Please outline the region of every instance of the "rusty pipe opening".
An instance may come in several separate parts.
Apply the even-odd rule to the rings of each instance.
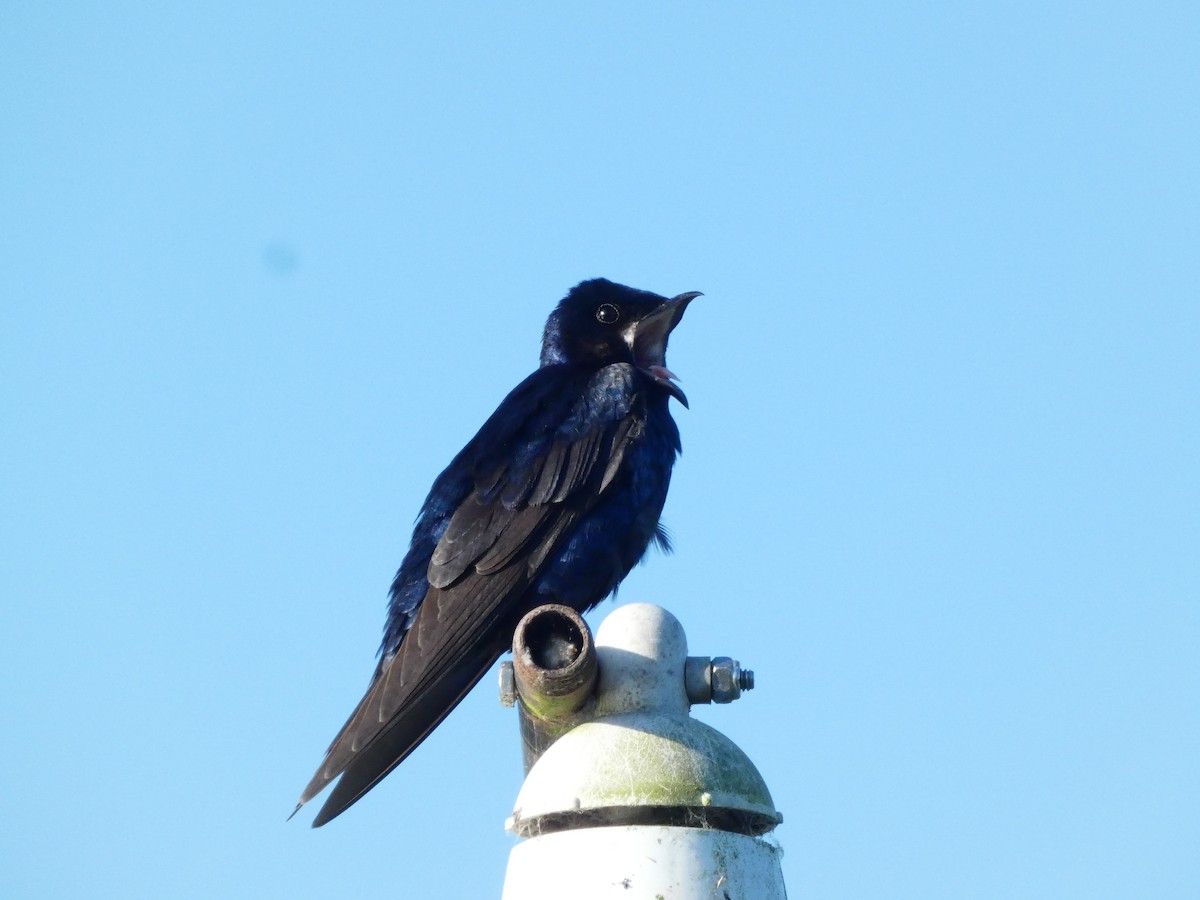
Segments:
[[[516,628],[513,641],[513,667],[526,769],[561,735],[582,720],[584,709],[593,697],[598,672],[596,651],[590,630],[578,612],[566,606],[551,604],[536,608],[521,619]]]

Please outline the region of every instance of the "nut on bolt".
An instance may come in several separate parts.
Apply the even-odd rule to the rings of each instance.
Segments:
[[[500,663],[499,676],[499,692],[500,702],[503,707],[511,708],[515,705],[517,693],[515,683],[514,663],[508,659]]]
[[[741,692],[754,688],[754,675],[751,670],[742,669],[738,661],[727,657],[714,657],[711,662],[712,703],[729,703],[741,696]]]

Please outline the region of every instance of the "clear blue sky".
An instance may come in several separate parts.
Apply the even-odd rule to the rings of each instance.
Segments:
[[[430,481],[536,359],[544,315],[573,282],[598,274],[667,294],[701,289],[670,349],[693,409],[677,412],[685,447],[665,513],[678,549],[634,571],[620,599],[662,602],[684,621],[694,653],[736,655],[759,673],[759,689],[733,707],[698,711],[756,760],[787,820],[778,831],[790,893],[803,898],[1195,898],[1200,895],[1200,14],[1197,4],[379,4],[10,3],[0,9],[0,542],[4,763],[0,895],[17,898],[498,897],[511,838],[501,828],[521,782],[516,723],[488,680],[417,753],[349,814],[318,832],[284,817],[371,674],[388,584]]]

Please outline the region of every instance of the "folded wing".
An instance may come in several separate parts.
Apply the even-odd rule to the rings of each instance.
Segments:
[[[533,589],[538,575],[611,486],[633,441],[641,434],[644,420],[636,405],[633,369],[619,363],[592,377],[583,390],[572,384],[568,403],[553,403],[555,392],[535,383],[539,403],[529,404],[530,382],[546,376],[543,368],[512,393],[455,462],[472,464],[472,488],[451,514],[428,562],[426,590],[410,626],[395,651],[385,656],[367,692],[332,743],[320,768],[301,796],[302,806],[335,778],[342,776],[313,824],[318,827],[345,810],[404,759],[441,722],[508,647],[516,620],[538,602]],[[531,410],[527,416],[515,416],[509,405],[517,401]]]

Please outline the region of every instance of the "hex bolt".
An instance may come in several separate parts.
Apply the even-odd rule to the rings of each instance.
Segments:
[[[516,701],[516,691],[514,665],[511,660],[501,661],[499,672],[499,697],[502,707],[510,708],[514,706]]]
[[[742,669],[738,661],[727,657],[713,657],[711,666],[712,703],[728,703],[740,697],[742,691],[752,689],[754,685],[754,676],[751,670]]]

